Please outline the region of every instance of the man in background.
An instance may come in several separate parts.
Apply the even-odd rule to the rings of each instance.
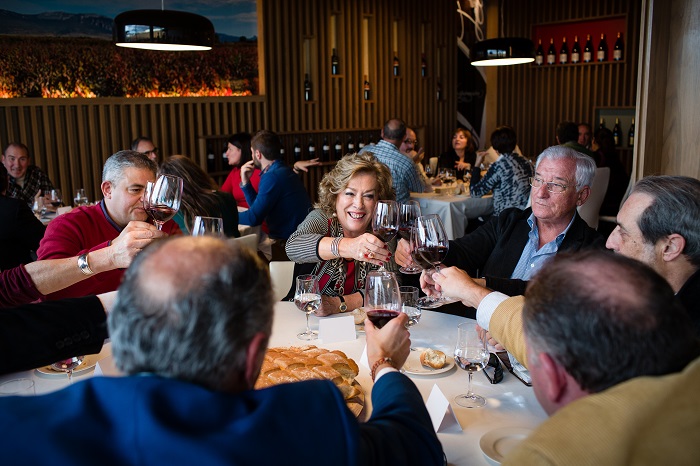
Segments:
[[[9,183],[6,191],[7,196],[21,200],[32,208],[36,196],[48,194],[54,187],[48,176],[39,168],[35,165],[31,164],[31,158],[27,146],[21,143],[13,142],[8,145],[3,152],[2,159],[3,164],[7,170]]]
[[[113,263],[122,262],[126,256],[131,257],[155,239],[172,234],[182,234],[175,221],[168,220],[160,230],[148,222],[148,216],[143,206],[143,196],[147,181],[156,181],[156,164],[141,153],[127,150],[118,152],[108,158],[103,168],[101,188],[104,200],[94,205],[79,207],[52,220],[48,226],[37,253],[39,260],[78,256],[77,267],[90,278],[47,296],[49,300],[103,293],[117,289],[125,269],[117,269],[97,274],[90,266],[91,254],[109,247]]]
[[[557,143],[573,149],[581,153],[589,156],[595,159],[595,154],[584,145],[579,143],[579,132],[577,124],[569,121],[562,121],[557,125],[556,132],[556,137]]]
[[[381,133],[382,140],[375,144],[369,144],[362,149],[360,153],[370,152],[381,162],[388,166],[392,175],[393,186],[396,193],[396,201],[400,203],[407,202],[410,198],[410,192],[423,192],[423,183],[419,174],[413,162],[398,150],[406,135],[406,125],[401,119],[390,119],[385,123]]]
[[[578,138],[577,143],[587,149],[591,150],[592,134],[592,130],[591,126],[587,123],[578,123]]]
[[[418,147],[418,140],[416,134],[412,129],[407,127],[405,136],[399,148],[399,151],[410,159],[413,163],[420,177],[423,187],[423,192],[432,192],[433,188],[426,174],[422,164],[424,157],[424,149]]]
[[[301,180],[282,158],[280,151],[281,143],[278,135],[271,131],[264,130],[255,134],[251,141],[252,160],[241,166],[241,187],[250,208],[239,214],[239,224],[257,226],[265,221],[268,227],[269,236],[260,247],[265,253],[264,247],[269,245],[268,259],[274,261],[289,261],[285,249],[286,241],[306,217],[312,207],[311,201]],[[260,182],[257,193],[250,181],[255,166],[261,170]]]
[[[94,377],[45,396],[0,398],[0,447],[20,451],[26,464],[54,463],[75,465],[100,463],[157,465],[164,464],[291,464],[311,454],[317,465],[444,465],[444,455],[419,391],[409,379],[394,368],[403,366],[411,347],[404,314],[378,330],[367,320],[367,358],[376,375],[372,393],[372,415],[366,423],[359,423],[345,404],[343,396],[330,380],[310,380],[253,390],[271,335],[274,306],[268,268],[251,252],[214,238],[182,237],[150,245],[130,266],[108,319],[113,358],[125,377]],[[92,446],[75,455],[75,442],[67,441],[81,425],[80,439]],[[316,432],[320,440],[309,450],[309,435]]]
[[[131,144],[131,150],[144,154],[146,156],[155,163],[158,164],[159,162],[159,154],[158,149],[153,142],[152,139],[146,136],[140,136],[135,139]]]

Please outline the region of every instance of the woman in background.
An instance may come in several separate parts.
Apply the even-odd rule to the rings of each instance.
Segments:
[[[464,175],[480,168],[475,164],[476,158],[476,146],[474,142],[472,134],[467,130],[463,128],[459,128],[453,133],[452,144],[452,148],[439,156],[438,168],[456,169],[456,179],[463,179]]]
[[[159,169],[159,174],[179,176],[184,180],[182,199],[179,210],[173,219],[185,234],[190,234],[195,216],[219,217],[223,219],[224,232],[227,237],[239,237],[240,233],[238,229],[238,212],[235,200],[230,193],[218,191],[216,183],[197,165],[188,157],[181,155],[174,155],[164,160]]]
[[[229,165],[234,167],[227,177],[221,188],[221,191],[232,194],[238,206],[248,208],[249,206],[240,187],[241,180],[240,171],[240,167],[252,159],[252,154],[250,144],[252,138],[250,134],[242,132],[233,135],[228,139],[227,146],[226,156]],[[257,192],[260,181],[260,168],[254,168],[250,181],[253,187]]]

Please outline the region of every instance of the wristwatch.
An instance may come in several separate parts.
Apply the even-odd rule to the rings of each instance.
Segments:
[[[88,258],[88,253],[84,254],[83,254],[78,257],[77,262],[78,267],[83,274],[88,276],[94,274],[89,265]]]
[[[342,313],[346,312],[348,311],[348,307],[343,296],[341,295],[340,294],[339,298],[341,302],[339,306],[339,312]]]

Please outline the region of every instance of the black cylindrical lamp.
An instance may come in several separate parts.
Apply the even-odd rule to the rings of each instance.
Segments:
[[[197,51],[210,50],[214,43],[215,32],[214,27],[210,20],[198,14],[172,10],[132,10],[121,13],[115,17],[113,27],[113,38],[117,46],[143,49],[167,51]]]
[[[530,39],[513,37],[515,38],[497,38],[484,40],[476,43],[471,49],[471,64],[474,66],[497,66],[529,63],[534,61],[534,44]]]

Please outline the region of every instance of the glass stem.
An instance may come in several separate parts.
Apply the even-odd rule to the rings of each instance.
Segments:
[[[472,398],[474,395],[471,390],[472,376],[472,371],[468,371],[468,384],[467,397]]]
[[[156,224],[157,228],[159,231],[162,230],[163,224],[163,222],[160,222],[156,221]]]
[[[311,333],[309,322],[309,313],[306,313],[306,334],[308,335],[312,334]]]

